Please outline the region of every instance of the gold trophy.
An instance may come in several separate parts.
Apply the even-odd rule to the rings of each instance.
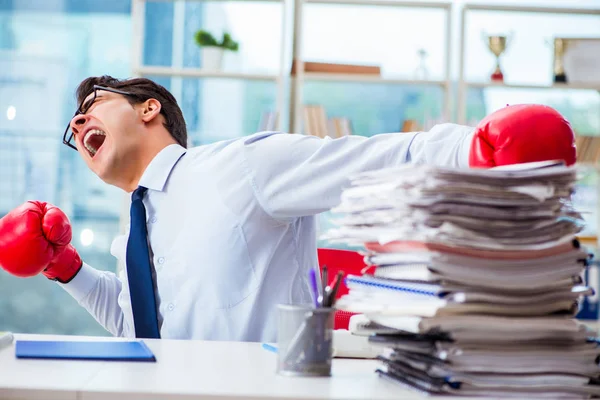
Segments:
[[[502,71],[500,67],[500,55],[505,52],[508,45],[510,41],[512,35],[505,36],[499,35],[486,35],[484,32],[483,37],[489,50],[496,56],[496,66],[494,71],[491,76],[491,80],[494,81],[503,82],[504,79]]]
[[[561,83],[567,83],[567,78],[565,73],[563,61],[564,55],[568,47],[568,40],[563,38],[554,38],[554,82]]]

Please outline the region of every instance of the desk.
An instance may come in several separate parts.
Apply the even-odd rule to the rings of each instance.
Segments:
[[[331,399],[360,399],[377,400],[398,399],[409,400],[424,399],[421,395],[380,378],[374,371],[380,364],[377,360],[333,359],[332,378],[295,378],[279,376],[275,373],[276,355],[263,349],[259,343],[222,342],[164,340],[145,340],[156,356],[157,363],[78,361],[44,360],[24,360],[15,358],[13,345],[0,350],[0,399],[89,400],[111,399],[140,400],[218,399],[225,400],[292,399],[296,400]],[[96,338],[72,336],[26,335],[15,335],[16,339],[41,340],[124,340],[117,338]]]

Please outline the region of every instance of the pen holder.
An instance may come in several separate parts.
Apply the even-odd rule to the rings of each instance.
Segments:
[[[311,305],[278,305],[278,347],[277,374],[289,376],[330,376],[333,353],[332,341],[333,337],[333,324],[334,308],[315,308]]]

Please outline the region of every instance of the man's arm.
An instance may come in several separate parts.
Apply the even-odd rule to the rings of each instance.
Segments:
[[[261,133],[246,139],[244,148],[252,185],[256,195],[264,209],[275,218],[284,220],[300,216],[320,213],[338,204],[342,188],[347,184],[350,176],[365,171],[389,167],[408,162],[444,166],[485,168],[511,164],[549,160],[563,160],[568,166],[576,162],[575,134],[569,123],[560,113],[548,106],[532,104],[507,106],[487,116],[474,128],[449,123],[437,125],[428,132],[383,134],[369,138],[354,136],[337,139],[321,139],[311,136]]]
[[[336,139],[327,138],[323,139],[313,136],[267,132],[253,135],[244,142],[244,153],[251,182],[256,195],[263,208],[275,219],[285,220],[307,215],[314,215],[328,210],[339,203],[341,192],[352,175],[366,171],[396,166],[408,162],[467,167],[469,149],[473,128],[450,124],[442,124],[427,132],[398,133],[380,134],[369,138],[360,136],[349,136]]]
[[[124,324],[124,315],[118,301],[119,296],[121,292],[122,283],[114,273],[95,269],[84,262],[82,268],[70,282],[66,284],[59,284],[108,331],[115,336],[128,336],[126,332],[134,332],[130,329],[125,329]]]
[[[83,263],[76,249],[71,245],[72,231],[68,218],[60,209],[48,203],[37,201],[29,201],[16,208],[0,219],[0,267],[10,274],[21,277],[31,277],[40,273],[61,285],[105,327],[112,335],[121,336],[131,331],[124,324],[123,312],[118,303],[118,298],[121,291],[121,282],[113,273],[98,271]]]

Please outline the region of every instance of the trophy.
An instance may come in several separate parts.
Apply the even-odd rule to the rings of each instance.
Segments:
[[[563,59],[568,46],[568,40],[563,38],[554,38],[554,82],[561,83],[566,83],[567,79],[564,68]]]
[[[494,71],[491,76],[491,81],[497,81],[502,82],[504,77],[500,67],[500,55],[504,53],[510,41],[511,36],[491,35],[486,35],[484,32],[483,36],[487,46],[491,52],[495,55],[496,59],[496,66]]]

